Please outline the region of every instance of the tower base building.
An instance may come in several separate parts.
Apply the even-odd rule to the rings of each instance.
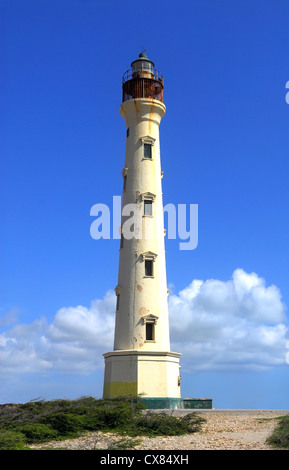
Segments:
[[[121,395],[137,396],[144,400],[149,408],[153,407],[166,408],[179,408],[181,404],[179,365],[179,360],[180,354],[171,352],[130,350],[125,351],[115,351],[104,354],[105,362],[104,397],[115,397]]]

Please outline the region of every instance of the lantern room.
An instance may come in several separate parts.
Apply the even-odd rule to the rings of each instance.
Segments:
[[[123,76],[123,97],[122,102],[136,98],[146,98],[163,101],[163,77],[161,73],[154,68],[154,63],[148,59],[146,53],[140,53],[138,58],[131,63],[131,69],[125,72]]]

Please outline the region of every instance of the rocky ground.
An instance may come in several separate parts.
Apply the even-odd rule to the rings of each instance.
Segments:
[[[266,439],[273,431],[276,426],[277,422],[274,418],[289,414],[289,411],[279,410],[200,410],[199,413],[206,418],[206,423],[203,424],[201,432],[182,436],[148,437],[140,436],[141,444],[136,446],[135,449],[146,450],[271,450],[272,448],[266,443]],[[92,432],[75,439],[51,442],[40,445],[30,446],[36,449],[41,449],[54,448],[72,450],[91,450],[104,449],[123,438],[112,433]],[[177,410],[172,413],[176,415],[189,412],[187,410]]]

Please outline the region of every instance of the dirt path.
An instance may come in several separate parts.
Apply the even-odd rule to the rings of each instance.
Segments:
[[[289,414],[289,411],[279,410],[201,410],[197,411],[208,420],[202,426],[202,432],[182,436],[148,437],[140,436],[141,444],[135,447],[135,449],[144,450],[270,450],[271,448],[266,442],[267,437],[271,434],[276,426],[277,422],[274,418]],[[71,450],[80,450],[105,449],[110,445],[118,441],[123,438],[112,433],[91,432],[75,439],[71,439],[64,441],[55,441],[41,445],[30,446],[37,449],[53,448],[54,447]],[[172,412],[166,411],[175,415],[181,415],[188,412],[187,410],[177,410]]]

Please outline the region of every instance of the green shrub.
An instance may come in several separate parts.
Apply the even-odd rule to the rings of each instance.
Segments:
[[[36,423],[32,424],[26,424],[19,428],[19,431],[26,437],[27,441],[32,442],[45,442],[45,441],[54,439],[58,437],[58,431],[44,424],[39,423]]]
[[[187,434],[199,431],[202,424],[205,420],[194,413],[189,414],[179,418],[165,413],[164,412],[160,413],[149,412],[135,420],[135,426],[131,428],[130,435],[140,435],[142,434],[154,436],[159,435],[180,435]]]
[[[182,428],[184,432],[189,433],[199,432],[201,429],[203,423],[206,422],[206,419],[200,416],[195,413],[191,413],[182,417],[179,422],[181,427]]]
[[[48,440],[59,439],[78,436],[80,432],[93,431],[111,431],[131,437],[146,435],[154,436],[159,435],[180,435],[198,431],[204,419],[200,417],[195,413],[188,414],[183,417],[178,418],[169,414],[144,411],[145,406],[137,398],[123,397],[112,399],[95,399],[88,396],[77,400],[59,400],[32,402],[26,404],[0,408],[0,449],[25,448],[25,443],[36,442],[44,442]],[[121,440],[117,446],[133,446],[134,440]]]
[[[1,432],[0,437],[0,450],[23,450],[28,449],[25,442],[25,437],[22,433],[8,430],[8,431]]]
[[[131,408],[129,402],[118,402],[114,403],[112,402],[105,403],[95,411],[95,415],[101,424],[103,428],[108,429],[114,429],[122,427],[127,425],[130,421],[134,419],[134,413]]]
[[[78,412],[82,414],[84,425],[87,430],[101,430],[103,431],[125,429],[134,423],[136,417],[140,416],[141,410],[145,407],[141,404],[139,404],[132,399],[111,399],[107,400],[100,400],[90,408],[79,407]]]
[[[273,446],[280,449],[288,449],[289,451],[289,415],[284,416],[286,417],[281,418],[278,424],[273,433],[267,440],[268,443]]]
[[[60,436],[67,436],[76,435],[85,428],[83,417],[69,413],[59,412],[61,413],[53,413],[50,415],[48,415],[43,419],[44,423],[48,425],[53,430],[57,431]]]

